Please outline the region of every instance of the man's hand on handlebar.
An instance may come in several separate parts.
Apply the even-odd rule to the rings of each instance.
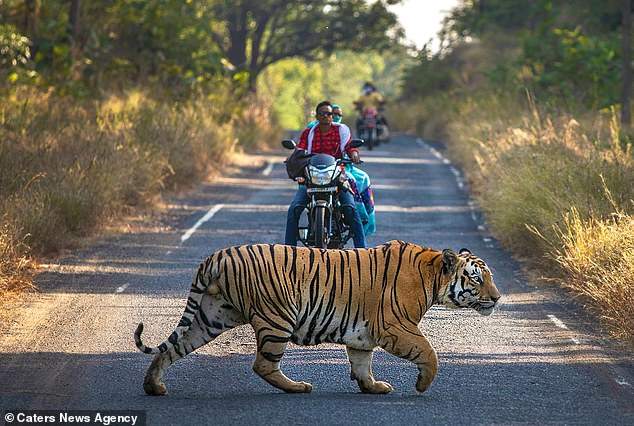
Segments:
[[[356,164],[360,163],[360,156],[358,151],[353,151],[351,154],[351,158],[352,162]]]

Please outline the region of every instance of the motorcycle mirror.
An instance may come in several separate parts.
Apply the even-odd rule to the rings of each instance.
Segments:
[[[284,139],[281,143],[283,147],[290,150],[295,149],[296,145],[296,144],[293,140],[287,139],[285,141]]]
[[[363,145],[366,142],[362,139],[352,139],[351,142],[351,147],[353,148],[357,148]]]

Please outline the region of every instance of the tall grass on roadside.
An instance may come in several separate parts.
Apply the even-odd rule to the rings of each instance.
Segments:
[[[231,100],[229,90],[210,97],[203,96],[181,103],[157,100],[140,91],[111,96],[102,101],[86,102],[29,89],[19,89],[6,96],[0,108],[0,209],[2,222],[11,225],[6,229],[23,230],[6,241],[20,241],[28,234],[26,243],[37,253],[57,250],[67,245],[73,237],[84,235],[105,219],[132,207],[148,203],[163,190],[190,184],[202,179],[226,162],[237,144],[240,133],[273,133],[273,126],[263,120],[250,120],[254,108],[237,105]],[[257,131],[251,130],[250,126],[263,126]]]
[[[9,229],[7,224],[0,225],[0,295],[5,296],[10,293],[17,292],[32,288],[31,278],[33,271],[33,263],[31,259],[28,255],[28,248],[21,242],[14,240],[14,232]]]
[[[527,226],[537,229],[549,241],[557,238],[552,226],[562,222],[565,213],[575,208],[584,220],[591,217],[602,218],[611,217],[615,207],[606,197],[606,189],[613,195],[615,205],[628,215],[633,211],[631,201],[634,197],[634,162],[631,146],[622,144],[616,130],[610,133],[601,128],[590,134],[572,117],[561,117],[557,119],[541,118],[534,111],[505,128],[498,123],[464,120],[452,127],[452,150],[469,171],[488,219],[502,241],[520,255],[530,257],[548,251],[544,239],[527,231]],[[596,135],[612,134],[607,140],[597,139]]]
[[[439,96],[427,97],[414,102],[403,102],[388,105],[386,113],[394,130],[412,133],[425,139],[438,140],[447,140],[447,129],[452,116],[453,100],[448,96]]]
[[[464,109],[449,128],[451,153],[467,171],[488,222],[497,238],[517,255],[526,260],[543,276],[558,279],[561,285],[571,289],[593,307],[615,332],[634,341],[634,317],[631,306],[632,293],[628,289],[634,281],[631,243],[634,239],[634,158],[631,145],[621,138],[615,115],[602,120],[578,121],[569,116],[548,117],[535,108],[506,107],[503,112],[480,101],[463,105]]]
[[[270,102],[260,99],[255,96],[251,96],[245,101],[248,106],[241,111],[236,117],[234,121],[234,125],[236,136],[240,143],[240,148],[250,149],[269,146],[278,146],[282,133],[280,127],[275,119]]]
[[[569,214],[565,215],[563,224],[557,228],[561,245],[552,247],[551,252],[564,273],[564,278],[559,282],[581,296],[584,301],[589,301],[588,306],[601,317],[615,336],[624,339],[634,339],[634,306],[631,302],[634,298],[634,223],[634,216],[616,215],[612,218],[601,220],[592,218],[584,221],[574,208]]]

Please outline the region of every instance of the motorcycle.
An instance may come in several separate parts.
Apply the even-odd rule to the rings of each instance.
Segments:
[[[299,239],[306,247],[343,249],[346,244],[352,237],[352,232],[350,228],[345,222],[338,195],[340,191],[351,191],[347,178],[343,170],[344,166],[353,162],[347,159],[338,160],[327,154],[313,154],[304,168],[303,176],[294,179],[300,184],[306,185],[309,202],[306,209],[308,226],[299,226]],[[293,140],[284,140],[281,146],[292,151],[297,146]],[[360,139],[354,139],[350,142],[352,147],[357,148],[363,145],[364,141]]]
[[[361,124],[359,128],[360,132],[359,136],[367,142],[368,149],[371,150],[377,145],[379,141],[378,136],[378,111],[374,108],[365,108],[362,112],[361,120]]]

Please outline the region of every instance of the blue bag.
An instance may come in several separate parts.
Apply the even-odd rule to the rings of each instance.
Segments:
[[[367,173],[351,164],[347,164],[345,168],[349,183],[352,188],[355,201],[355,207],[359,213],[363,224],[365,236],[373,235],[376,231],[375,209],[374,202],[374,196],[369,177]]]

